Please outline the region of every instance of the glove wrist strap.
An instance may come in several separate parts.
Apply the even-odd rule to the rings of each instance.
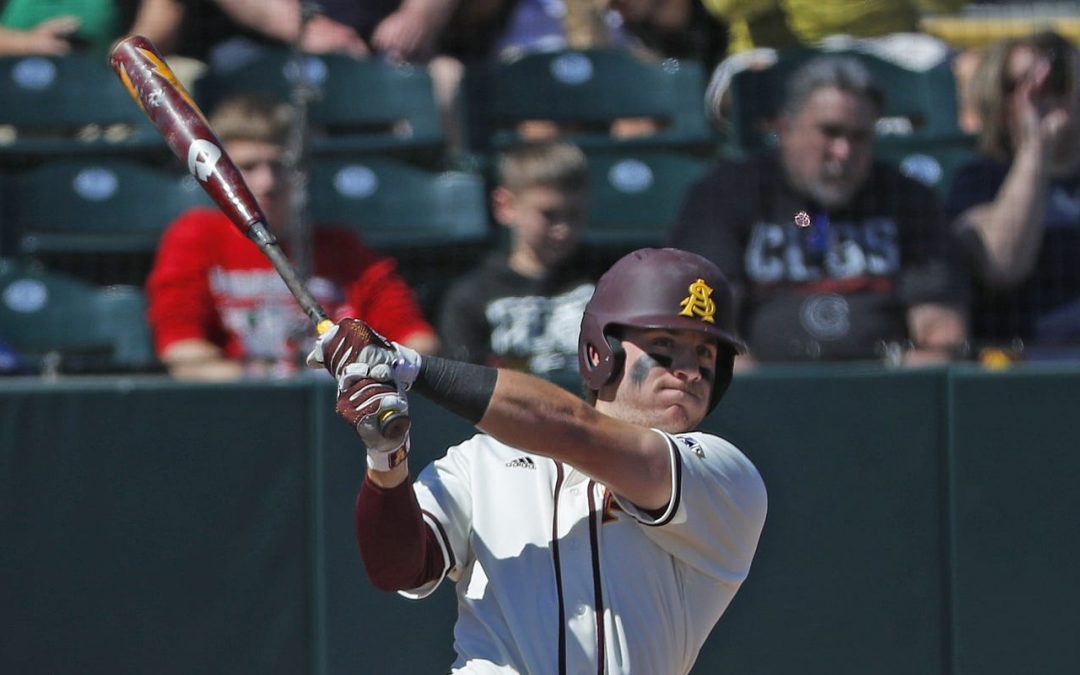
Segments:
[[[407,459],[410,448],[409,436],[406,435],[404,443],[396,449],[388,451],[377,451],[369,449],[367,453],[367,465],[369,469],[377,471],[389,471],[402,463]]]

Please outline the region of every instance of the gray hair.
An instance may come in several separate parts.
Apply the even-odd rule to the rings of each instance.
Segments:
[[[883,111],[885,99],[884,91],[875,82],[868,68],[857,57],[837,55],[827,55],[814,58],[797,69],[787,80],[784,102],[779,112],[788,115],[794,115],[801,111],[809,99],[817,90],[825,88],[835,88],[863,99],[871,104],[879,114]]]

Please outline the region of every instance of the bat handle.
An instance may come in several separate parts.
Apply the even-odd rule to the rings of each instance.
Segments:
[[[265,253],[291,293],[316,327],[317,333],[321,335],[331,328],[333,323],[319,303],[311,294],[307,287],[285,255],[273,234],[263,222],[253,222],[246,231],[248,236]]]
[[[263,222],[254,222],[247,230],[248,235],[267,256],[299,304],[315,325],[318,334],[322,335],[334,325],[322,307],[312,295],[284,254],[274,236]],[[403,443],[412,422],[406,412],[389,410],[382,413],[377,420],[380,434],[386,439]]]

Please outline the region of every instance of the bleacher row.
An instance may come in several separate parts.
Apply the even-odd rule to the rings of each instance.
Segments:
[[[768,149],[781,79],[813,51],[791,52],[772,70],[739,72],[731,82],[731,127],[722,134],[709,124],[704,102],[706,72],[693,61],[642,62],[624,51],[598,49],[531,54],[512,62],[474,66],[467,70],[461,89],[464,148],[451,154],[426,69],[374,60],[359,61],[343,56],[297,57],[286,50],[273,50],[227,71],[206,72],[193,83],[192,94],[205,111],[231,93],[255,91],[287,100],[309,92],[308,210],[313,222],[334,222],[357,228],[368,242],[401,260],[401,273],[415,286],[427,311],[433,313],[450,277],[463,271],[498,238],[486,205],[495,154],[519,140],[516,129],[523,120],[555,120],[588,153],[592,195],[586,244],[607,260],[638,246],[663,244],[684,192],[715,155],[742,156]],[[162,231],[183,209],[212,203],[178,163],[111,71],[96,60],[74,57],[0,59],[0,339],[31,360],[31,370],[154,369],[141,308],[141,289]],[[970,140],[957,130],[955,87],[947,64],[918,74],[858,52],[889,91],[877,154],[944,192],[952,169],[972,153]],[[646,118],[658,122],[659,132],[644,136],[612,137],[608,127],[616,118]],[[71,316],[82,316],[77,325],[101,325],[85,332],[72,328]]]

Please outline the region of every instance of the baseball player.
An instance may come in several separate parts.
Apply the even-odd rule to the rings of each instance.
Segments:
[[[730,290],[718,268],[698,255],[675,249],[642,249],[621,258],[601,278],[582,318],[578,352],[586,400],[552,383],[524,373],[424,356],[374,335],[360,322],[346,318],[322,337],[308,358],[311,365],[325,365],[339,380],[338,412],[357,430],[368,449],[368,468],[356,504],[357,536],[367,573],[375,586],[413,598],[426,597],[447,577],[456,584],[459,612],[454,634],[457,656],[452,673],[528,673],[673,674],[689,672],[704,641],[747,575],[766,514],[766,492],[757,470],[737,448],[720,437],[692,430],[720,401],[731,380],[734,357],[743,347],[733,335]],[[409,439],[385,440],[376,429],[382,414],[407,411],[406,390],[411,390],[470,420],[483,432],[452,448],[411,480],[408,466]]]

